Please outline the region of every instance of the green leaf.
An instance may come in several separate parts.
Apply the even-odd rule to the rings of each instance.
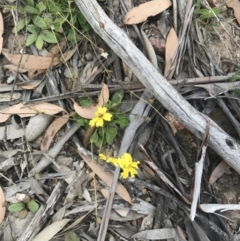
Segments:
[[[90,142],[95,143],[96,146],[99,147],[102,145],[102,139],[99,134],[98,131],[99,130],[95,130],[90,139]]]
[[[24,9],[27,13],[34,14],[38,14],[41,13],[37,10],[39,9],[37,9],[32,6],[26,5],[24,8]]]
[[[27,208],[32,212],[36,212],[39,208],[39,207],[38,203],[33,200],[32,200],[27,204]]]
[[[238,72],[234,72],[236,73],[230,77],[229,80],[231,82],[233,82],[239,79],[240,77],[240,70],[236,71]]]
[[[53,3],[50,1],[48,1],[48,3],[47,7],[49,11],[50,12],[56,14],[62,10],[55,4],[57,3]]]
[[[81,99],[79,102],[81,106],[86,108],[90,107],[93,103],[88,99]]]
[[[26,46],[29,46],[33,44],[36,40],[38,36],[36,33],[33,33],[29,35],[28,36],[26,40]]]
[[[12,32],[15,33],[16,33],[24,28],[26,24],[26,20],[25,19],[21,19],[17,24],[17,26],[13,28]]]
[[[73,115],[73,119],[77,121],[80,126],[89,126],[89,120],[84,118],[80,116],[76,113]]]
[[[49,29],[50,29],[53,24],[53,20],[52,17],[46,14],[43,18]]]
[[[34,7],[34,0],[27,0],[26,2],[26,6],[27,5]]]
[[[46,23],[42,17],[38,16],[37,15],[35,19],[34,17],[34,25],[35,25],[42,29],[46,29],[48,27]]]
[[[65,241],[80,241],[80,239],[75,232],[72,231],[68,233],[65,235]]]
[[[70,29],[68,33],[67,38],[71,43],[76,43],[76,34],[74,30],[72,29]]]
[[[129,120],[128,118],[121,118],[116,120],[113,122],[119,125],[119,126],[123,128],[128,126],[130,121]]]
[[[124,91],[122,90],[121,90],[117,92],[112,96],[112,100],[111,98],[113,104],[119,104],[121,101],[124,95]]]
[[[92,28],[91,27],[88,23],[87,21],[85,24],[81,24],[81,28],[82,27],[84,31],[88,31]]]
[[[105,129],[106,138],[106,142],[109,144],[112,144],[117,134],[117,129],[113,127],[109,127]]]
[[[61,33],[63,32],[63,27],[62,26],[65,21],[63,18],[58,18],[57,20],[53,22],[54,30]]]
[[[21,30],[25,27],[27,22],[25,18],[23,19],[22,19],[18,22],[16,27],[13,28],[12,32],[15,33],[19,32]]]
[[[38,50],[41,50],[43,46],[43,40],[41,36],[39,35],[36,41],[36,46]]]
[[[48,30],[42,30],[40,34],[43,40],[48,43],[57,43],[57,41],[56,37],[53,32],[52,32]]]
[[[36,5],[36,9],[37,8],[39,12],[44,12],[42,11],[46,10],[46,7],[43,2],[40,2]]]
[[[84,16],[80,11],[79,14],[77,16],[78,20],[81,25],[86,23],[87,21]]]
[[[21,202],[17,203],[11,204],[8,208],[9,211],[12,212],[19,212],[24,209],[25,205]]]
[[[38,34],[40,30],[40,28],[32,24],[30,24],[27,26],[27,30],[32,33]]]

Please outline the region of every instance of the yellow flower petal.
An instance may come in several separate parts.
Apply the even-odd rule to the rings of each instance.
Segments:
[[[103,116],[103,119],[106,121],[111,121],[112,116],[113,115],[109,113],[105,113]]]
[[[99,115],[103,115],[107,112],[107,108],[105,107],[99,107],[97,111],[97,112]]]
[[[132,162],[131,165],[132,167],[137,168],[139,167],[137,166],[141,163],[138,161],[134,161],[136,162]]]
[[[132,168],[127,170],[129,171],[132,178],[134,178],[137,173],[138,173],[136,169]]]
[[[92,118],[94,119],[90,120],[89,125],[92,127],[94,127],[98,119],[99,118]]]
[[[99,156],[99,157],[101,160],[105,160],[106,162],[107,158],[104,154],[100,153]]]
[[[111,157],[110,160],[111,158],[110,162],[114,165],[117,166],[118,164],[118,158]]]
[[[103,123],[103,119],[101,118],[97,118],[96,125],[96,127],[102,127],[104,122]]]
[[[123,170],[122,174],[121,172],[121,176],[123,179],[127,179],[128,177],[128,171],[127,170]]]

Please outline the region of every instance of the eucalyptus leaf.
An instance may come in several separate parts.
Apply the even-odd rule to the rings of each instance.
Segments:
[[[27,13],[34,14],[39,14],[40,13],[38,9],[32,6],[26,5],[24,8],[24,9]]]
[[[42,29],[46,29],[48,27],[46,23],[42,17],[38,16],[37,15],[34,19],[34,25],[35,25]]]
[[[56,37],[54,33],[48,30],[42,30],[40,34],[43,40],[48,43],[57,43],[57,41]]]
[[[29,35],[28,36],[26,40],[26,46],[29,46],[33,44],[37,39],[38,35],[35,33],[33,33]]]
[[[25,205],[21,202],[17,203],[11,204],[8,208],[9,211],[12,212],[19,212],[24,209]]]
[[[33,200],[32,200],[28,203],[27,204],[27,208],[32,212],[36,212],[39,208],[39,207],[38,203]]]
[[[35,43],[38,50],[41,50],[43,46],[43,40],[41,36],[39,35],[36,41],[36,43]]]
[[[80,241],[80,239],[75,232],[72,231],[68,233],[65,235],[65,241]]]

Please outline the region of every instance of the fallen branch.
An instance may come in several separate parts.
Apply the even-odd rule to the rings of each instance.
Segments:
[[[240,145],[238,145],[234,139],[227,134],[214,122],[204,115],[200,113],[188,103],[156,69],[145,57],[140,51],[129,39],[127,35],[110,20],[96,1],[88,0],[83,1],[81,0],[75,0],[78,7],[94,30],[110,47],[131,69],[138,78],[144,85],[156,98],[167,109],[193,133],[199,138],[203,139],[208,120],[210,121],[209,140],[209,146],[214,150],[232,167],[240,174],[240,164],[239,160],[240,156]]]

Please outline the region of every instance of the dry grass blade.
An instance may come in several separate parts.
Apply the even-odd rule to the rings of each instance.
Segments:
[[[126,15],[124,19],[124,24],[137,24],[147,20],[148,17],[157,15],[158,14],[170,7],[172,4],[170,0],[154,0],[142,4],[137,7],[132,8]]]

